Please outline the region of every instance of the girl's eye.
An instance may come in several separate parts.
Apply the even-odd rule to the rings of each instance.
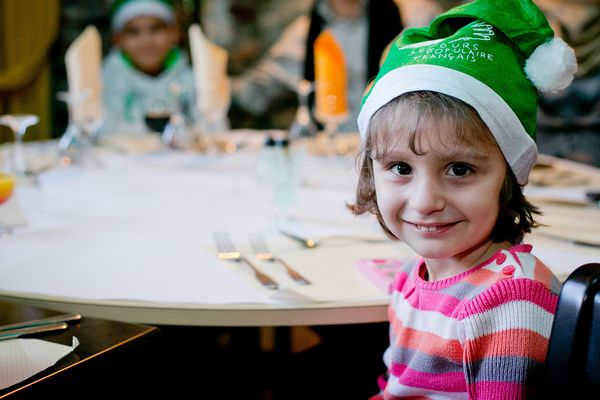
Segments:
[[[393,172],[399,175],[408,175],[412,173],[412,168],[407,164],[403,162],[400,162],[394,165],[393,166]]]
[[[472,172],[472,168],[466,164],[462,163],[455,163],[450,166],[448,170],[448,174],[452,176],[457,176],[461,177],[467,175]]]

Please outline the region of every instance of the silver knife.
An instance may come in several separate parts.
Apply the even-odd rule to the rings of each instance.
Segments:
[[[0,341],[10,339],[16,338],[20,336],[47,332],[66,329],[68,325],[66,322],[58,322],[60,323],[48,324],[40,325],[17,329],[12,329],[5,331],[0,332]]]
[[[19,322],[0,326],[0,333],[7,331],[24,328],[30,327],[34,327],[53,324],[64,322],[78,321],[81,320],[81,315],[77,314],[64,314],[60,315],[44,318],[33,320]]]

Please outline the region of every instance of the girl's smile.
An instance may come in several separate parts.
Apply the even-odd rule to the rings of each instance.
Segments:
[[[414,226],[418,230],[424,233],[434,233],[439,234],[444,233],[451,229],[457,223],[435,224],[421,224],[404,221],[406,223]]]

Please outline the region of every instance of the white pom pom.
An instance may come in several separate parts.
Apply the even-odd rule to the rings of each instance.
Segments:
[[[572,82],[574,74],[577,69],[577,64],[574,51],[561,39],[556,37],[537,47],[527,60],[525,66],[525,72],[528,77],[539,90],[543,92],[555,92],[564,89]]]

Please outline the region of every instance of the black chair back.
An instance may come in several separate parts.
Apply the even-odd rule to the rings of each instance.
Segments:
[[[571,273],[564,283],[560,293],[557,311],[551,333],[540,399],[600,399],[600,263],[589,263],[581,266]]]

